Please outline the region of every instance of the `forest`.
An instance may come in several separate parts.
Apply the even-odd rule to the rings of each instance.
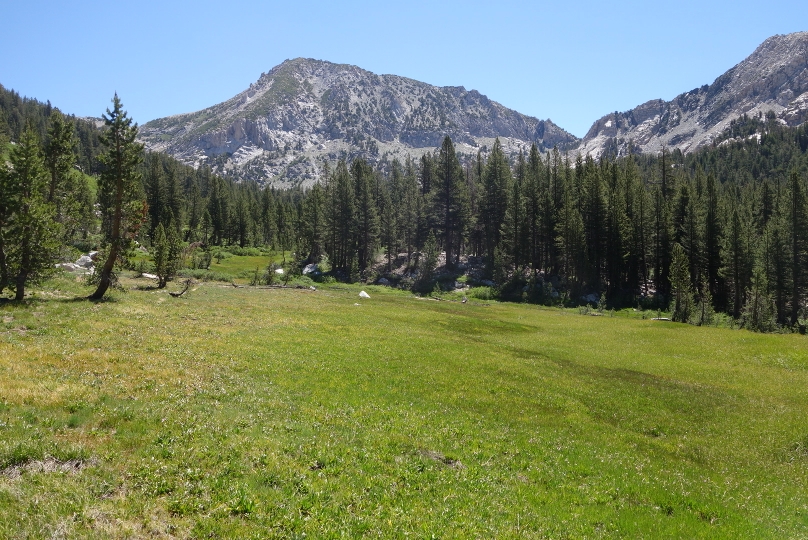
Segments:
[[[0,294],[8,290],[23,300],[26,284],[36,284],[55,271],[54,264],[98,248],[107,260],[97,279],[113,278],[115,269],[134,265],[131,256],[136,245],[147,249],[162,284],[221,249],[268,248],[290,254],[289,270],[299,273],[308,263],[320,266],[316,279],[375,282],[383,277],[393,285],[425,293],[452,286],[464,274],[470,284],[488,284],[501,300],[575,306],[594,296],[611,307],[670,310],[672,320],[711,325],[717,313],[726,313],[742,326],[757,331],[804,331],[808,273],[808,156],[808,127],[786,128],[772,116],[740,117],[708,148],[691,153],[663,150],[661,154],[589,157],[553,150],[543,154],[534,146],[509,159],[498,142],[474,155],[458,155],[448,136],[439,149],[419,157],[372,164],[361,158],[322,164],[322,180],[307,189],[280,190],[221,177],[204,166],[194,169],[166,155],[145,152],[136,140],[137,130],[116,96],[103,128],[0,87],[0,254]]]

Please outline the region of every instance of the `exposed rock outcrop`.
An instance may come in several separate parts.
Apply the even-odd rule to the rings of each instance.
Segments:
[[[515,152],[535,142],[544,149],[560,146],[575,146],[577,139],[548,120],[539,120],[508,109],[474,90],[468,91],[462,87],[437,87],[395,75],[377,75],[354,66],[299,58],[284,62],[259,78],[251,87],[228,101],[199,112],[173,116],[148,122],[140,128],[141,138],[150,150],[164,151],[189,164],[198,165],[209,162],[216,171],[238,178],[249,178],[282,185],[313,182],[319,175],[322,161],[360,155],[372,161],[385,157],[403,159],[408,154],[416,157],[439,146],[445,134],[451,136],[460,152],[476,153],[478,148],[490,145],[499,136],[507,151]]]
[[[629,152],[660,152],[663,146],[689,152],[709,144],[728,127],[731,121],[743,115],[765,114],[772,110],[783,123],[793,126],[803,124],[808,118],[808,31],[790,34],[773,36],[760,45],[749,57],[719,77],[712,83],[679,95],[671,101],[653,100],[626,112],[609,114],[595,122],[582,141],[579,149],[582,154],[600,155],[606,152],[621,154]]]

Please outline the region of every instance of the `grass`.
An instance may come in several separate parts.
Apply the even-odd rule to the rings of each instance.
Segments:
[[[157,290],[133,290],[97,304],[73,299],[88,292],[68,277],[58,277],[24,305],[0,305],[0,538],[239,538],[366,537],[605,538],[808,538],[808,354],[804,336],[759,334],[622,317],[583,317],[578,312],[514,304],[441,302],[375,286],[363,286],[372,299],[360,300],[357,287],[342,285],[311,290],[240,288],[206,282],[179,299]]]

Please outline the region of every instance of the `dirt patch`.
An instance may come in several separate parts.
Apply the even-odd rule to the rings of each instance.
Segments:
[[[3,469],[0,473],[1,474],[10,478],[18,478],[24,473],[63,473],[74,474],[79,472],[91,463],[85,460],[72,460],[62,461],[50,457],[43,460],[35,460]]]
[[[432,460],[442,463],[452,468],[459,469],[464,469],[465,467],[460,460],[458,460],[445,456],[441,453],[436,451],[430,450],[420,450],[420,454],[425,457]]]
[[[0,335],[6,335],[17,334],[20,336],[25,336],[28,330],[29,329],[25,326],[18,326],[20,327],[13,328],[8,330],[4,332],[0,332]]]

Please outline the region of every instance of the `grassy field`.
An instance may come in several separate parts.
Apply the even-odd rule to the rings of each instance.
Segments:
[[[200,284],[179,299],[149,287],[144,280],[123,280],[131,290],[98,303],[74,299],[89,291],[67,277],[59,277],[24,305],[0,304],[0,538],[406,538],[808,538],[808,341],[800,335],[769,335],[619,317],[587,317],[576,312],[514,304],[440,302],[371,286],[365,301],[352,286],[325,286],[317,290],[250,288],[212,282]]]

